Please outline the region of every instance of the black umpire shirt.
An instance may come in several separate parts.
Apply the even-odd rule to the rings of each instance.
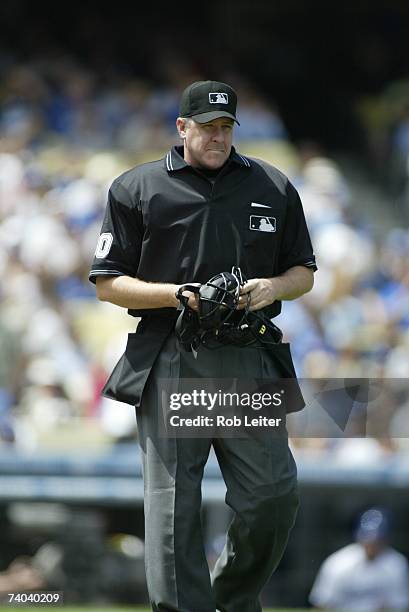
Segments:
[[[89,278],[93,283],[98,276],[126,275],[147,281],[180,284],[192,282],[204,283],[215,274],[231,270],[233,265],[240,266],[246,278],[267,278],[276,276],[297,265],[302,265],[316,270],[315,259],[299,195],[286,176],[277,169],[264,161],[239,155],[233,147],[229,158],[215,178],[188,165],[183,158],[183,146],[174,146],[164,159],[137,166],[119,176],[111,186],[104,220]],[[126,351],[134,353],[132,371],[138,370],[142,363],[150,369],[170,328],[158,319],[175,320],[176,310],[171,307],[151,310],[129,310],[129,314],[142,317],[142,321],[155,318],[155,330],[150,330],[151,338],[144,338],[145,350],[141,346]],[[276,301],[267,311],[271,318],[281,312],[281,302]],[[112,389],[106,395],[127,401]],[[145,331],[146,325],[138,325],[139,334]],[[149,341],[152,350],[145,349]],[[128,402],[135,404],[135,396]],[[158,330],[163,327],[162,335]]]

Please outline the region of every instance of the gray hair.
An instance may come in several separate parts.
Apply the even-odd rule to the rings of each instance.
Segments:
[[[195,122],[194,121],[191,117],[181,117],[185,122],[185,123],[189,128],[191,124]]]

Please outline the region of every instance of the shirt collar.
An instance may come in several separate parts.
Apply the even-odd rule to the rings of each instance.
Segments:
[[[189,166],[183,157],[183,146],[179,145],[174,145],[171,149],[166,155],[164,159],[164,163],[166,168],[168,172],[176,171]],[[229,160],[240,165],[244,167],[250,168],[251,164],[250,160],[246,157],[239,154],[232,146],[230,157],[229,155]]]

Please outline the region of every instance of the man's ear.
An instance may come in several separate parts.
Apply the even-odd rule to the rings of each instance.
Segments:
[[[187,123],[185,119],[180,117],[178,117],[176,121],[176,125],[179,135],[182,139],[184,139],[186,135],[186,131]]]

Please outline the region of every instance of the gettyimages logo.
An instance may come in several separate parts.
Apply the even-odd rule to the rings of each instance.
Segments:
[[[185,437],[242,437],[267,434],[277,436],[283,435],[295,438],[409,438],[409,379],[354,379],[350,378],[318,379],[313,378],[305,379],[209,379],[198,379],[179,379],[176,388],[174,379],[161,379],[161,401],[159,406],[161,434]]]
[[[232,378],[220,379],[188,379],[180,378],[175,389],[175,381],[171,379],[161,379],[161,402],[159,406],[159,428],[160,436],[221,438],[244,437],[254,437],[259,435],[286,436],[285,421],[285,389],[279,379],[277,387],[276,381],[257,379],[236,379]]]
[[[215,92],[213,93],[209,93],[209,102],[212,104],[228,104],[228,94],[226,93],[219,92]]]

